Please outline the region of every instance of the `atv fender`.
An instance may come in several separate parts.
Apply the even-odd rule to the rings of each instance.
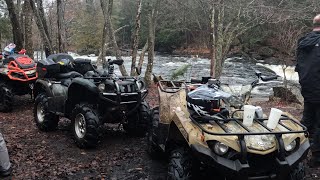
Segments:
[[[97,103],[99,99],[99,90],[97,86],[91,81],[87,79],[79,78],[75,78],[72,82],[68,89],[67,96],[68,97],[66,101],[65,112],[66,115],[70,114],[75,105],[84,102],[86,102],[90,104],[97,104]]]
[[[53,93],[50,88],[50,82],[46,80],[38,79],[35,83],[33,91],[33,96],[36,97],[37,97],[38,94],[42,92],[45,92],[46,93],[48,97],[53,97]]]
[[[48,98],[48,110],[55,113],[64,113],[64,105],[67,95],[67,87],[64,86],[59,83],[51,83],[50,81],[42,80],[37,80],[35,84],[34,91],[34,95],[35,99],[40,93],[45,93]]]

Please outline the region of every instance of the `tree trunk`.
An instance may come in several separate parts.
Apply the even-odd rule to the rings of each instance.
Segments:
[[[136,65],[137,54],[139,41],[139,34],[141,26],[141,14],[142,0],[137,0],[137,6],[136,21],[135,29],[132,40],[132,59],[131,70],[130,75],[133,76],[137,74],[135,69]]]
[[[102,62],[105,61],[105,57],[107,52],[108,47],[108,43],[107,43],[109,38],[108,31],[107,23],[105,20],[104,24],[102,38],[101,47],[99,56],[97,60],[97,65],[102,65]],[[102,1],[101,2],[101,6],[104,12],[106,10],[108,11],[103,13],[107,13],[111,16],[112,13],[113,1],[109,1],[108,4],[102,4],[106,2]],[[107,6],[109,7],[106,7]]]
[[[215,78],[215,74],[216,74],[215,70],[216,66],[215,59],[215,42],[216,38],[215,33],[215,8],[213,5],[210,19],[210,29],[211,33],[210,40],[210,60],[211,58],[210,65],[210,76],[213,78]]]
[[[115,55],[117,59],[122,59],[120,50],[117,43],[115,35],[114,30],[111,19],[111,13],[108,13],[111,11],[111,7],[109,7],[113,4],[113,0],[109,0],[109,5],[108,9],[107,6],[104,0],[100,0],[101,4],[102,12],[103,10],[104,17],[108,32],[109,37],[113,46],[113,50]],[[123,64],[119,66],[120,71],[123,76],[128,76],[128,74]]]
[[[53,48],[51,38],[50,39],[48,28],[44,14],[43,8],[42,5],[42,0],[30,0],[30,4],[34,14],[37,26],[41,36],[43,42],[45,47],[44,47],[45,49],[46,57],[53,53]],[[35,4],[37,1],[37,7],[36,4]]]
[[[1,43],[2,41],[2,33],[0,31],[0,41]],[[0,42],[0,50],[1,49],[2,51],[2,47]]]
[[[151,6],[148,18],[149,29],[148,32],[148,61],[147,68],[145,74],[145,81],[147,85],[150,85],[152,83],[151,78],[153,68],[154,56],[155,35],[155,10],[156,6],[155,5],[151,5]]]
[[[23,36],[20,25],[18,16],[15,10],[14,4],[12,0],[5,0],[5,2],[6,2],[9,14],[12,26],[13,40],[16,45],[16,48],[15,48],[18,52],[23,46]]]
[[[106,47],[107,37],[107,24],[105,21],[104,24],[102,38],[100,53],[97,60],[97,64],[98,66],[103,64],[101,63],[105,60],[107,45]]]
[[[37,9],[38,7],[38,12],[40,16],[40,19],[43,25],[43,28],[48,35],[50,34],[48,26],[46,19],[46,17],[44,11],[43,4],[43,0],[36,0],[38,4]],[[48,36],[48,37],[50,41],[50,45],[52,46],[52,43],[51,36]],[[30,0],[33,1],[35,0]]]
[[[33,16],[31,7],[30,2],[31,1],[25,1],[24,4],[24,47],[27,51],[26,54],[33,59],[34,54],[33,45],[32,36],[32,32]]]
[[[64,18],[65,4],[64,0],[57,0],[57,12],[58,18],[57,16],[58,32],[58,47],[59,47],[58,51],[61,53],[65,53],[66,51],[65,35],[65,31]]]
[[[139,59],[138,68],[137,68],[140,74],[142,72],[142,68],[144,60],[145,53],[148,49],[148,39],[147,41],[142,49]]]

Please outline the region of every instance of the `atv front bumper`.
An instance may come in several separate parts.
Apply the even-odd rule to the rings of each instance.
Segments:
[[[116,106],[121,106],[131,104],[135,104],[135,106],[128,111],[127,115],[130,115],[135,112],[140,105],[142,101],[146,98],[148,91],[146,90],[142,90],[142,91],[130,93],[100,93],[99,98],[102,102],[110,104]]]
[[[196,158],[206,165],[213,168],[218,170],[222,174],[229,177],[235,177],[238,179],[286,179],[291,169],[304,159],[306,158],[310,145],[309,141],[307,141],[300,145],[300,146],[296,151],[287,156],[282,160],[276,156],[272,159],[274,167],[273,166],[273,171],[269,171],[265,169],[266,173],[262,173],[258,174],[256,172],[256,167],[251,167],[249,162],[242,163],[240,160],[231,160],[217,155],[211,151],[211,149],[202,146],[196,145],[191,145],[192,151]]]

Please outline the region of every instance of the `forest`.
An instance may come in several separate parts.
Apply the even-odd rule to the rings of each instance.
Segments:
[[[11,41],[17,44],[17,48],[25,47],[29,55],[33,56],[33,51],[44,50],[47,54],[72,51],[81,54],[96,54],[100,60],[106,55],[111,55],[120,58],[124,54],[132,56],[132,62],[131,69],[120,68],[123,75],[135,74],[135,67],[141,69],[143,57],[137,58],[138,49],[144,52],[148,51],[148,64],[145,76],[147,81],[150,81],[154,52],[185,55],[200,55],[211,59],[211,68],[210,75],[220,77],[222,64],[228,55],[237,54],[255,58],[277,58],[280,63],[286,63],[290,60],[294,60],[297,39],[312,29],[312,18],[319,12],[320,2],[316,0],[230,0],[226,1],[220,0],[123,0],[116,1],[110,0],[103,1],[95,0],[32,0],[28,1],[18,0],[14,1],[1,0],[1,21],[0,40],[2,48]]]
[[[246,160],[248,154],[260,151],[254,148],[247,152],[244,138],[249,136],[240,133],[238,140],[221,141],[206,139],[216,135],[212,133],[207,138],[204,132],[214,131],[213,127],[218,126],[227,133],[221,124],[231,122],[235,112],[240,112],[247,102],[265,111],[259,111],[262,115],[269,114],[272,108],[277,108],[294,116],[293,122],[297,122],[301,119],[303,111],[303,100],[297,78],[287,77],[285,72],[291,70],[293,75],[296,62],[296,48],[298,39],[313,29],[313,17],[320,13],[320,0],[315,0],[0,0],[0,53],[9,43],[14,43],[16,52],[25,49],[28,56],[38,62],[31,61],[33,74],[37,78],[41,71],[47,71],[46,66],[40,68],[41,59],[53,54],[62,53],[76,54],[89,59],[93,57],[96,61],[87,63],[94,69],[74,77],[69,73],[56,72],[45,78],[24,83],[20,82],[15,86],[0,78],[0,114],[0,132],[5,138],[0,140],[7,147],[13,173],[4,179],[109,179],[114,180],[171,179],[167,176],[189,176],[193,169],[189,163],[194,160],[189,154],[187,139],[194,138],[195,144],[205,144],[209,153],[221,155],[221,159],[227,157],[238,162]],[[207,80],[207,87],[213,89],[221,85],[222,80],[235,78],[251,87],[248,93],[244,93],[244,98],[237,94],[244,102],[234,111],[228,111],[225,101],[207,101],[211,117],[219,113],[220,119],[200,121],[192,120],[192,114],[186,118],[184,113],[191,111],[189,93],[206,83],[202,81],[195,84],[186,80],[185,75],[188,70],[190,80],[194,74],[210,76]],[[263,149],[272,153],[254,156],[258,158],[257,168],[266,169],[264,161],[281,159],[294,153],[294,158],[303,160],[290,170],[290,180],[314,180],[319,179],[320,172],[319,168],[304,166],[310,154],[306,146],[302,153],[300,144],[309,143],[307,130],[297,131],[284,142],[281,136],[272,134],[274,129],[267,129],[269,133],[262,132],[265,136],[274,135],[272,149]],[[161,82],[153,83],[163,77],[168,78],[172,71],[171,79],[179,79],[182,75],[185,81],[167,81],[170,85],[161,86]],[[138,94],[138,100],[125,102],[121,100],[123,94],[125,98],[131,94]],[[122,93],[119,84],[127,84],[127,91],[137,88],[137,92],[132,93]],[[9,76],[9,65],[3,66],[0,58],[0,72]],[[263,79],[261,73],[274,75],[269,82],[259,84]],[[282,78],[270,66],[280,66],[284,73]],[[137,137],[129,133],[131,127],[138,132],[142,132],[142,136]],[[167,139],[169,146],[165,153],[157,154],[160,147],[167,145]],[[164,143],[155,148],[151,145],[162,137]],[[303,127],[296,124],[290,129],[283,125],[287,132]],[[110,94],[117,96],[116,100],[105,101]],[[215,178],[218,173],[211,171],[204,174]],[[119,75],[113,70],[113,64],[119,66]],[[259,124],[263,127],[266,119],[260,117]],[[113,58],[106,69],[105,63],[109,57]],[[235,80],[235,89],[244,87]],[[177,121],[183,123],[183,127],[171,124]],[[57,77],[62,74],[70,74],[66,79]],[[84,144],[89,146],[92,141],[95,147],[86,149]],[[168,123],[160,122],[162,118],[172,120]],[[198,169],[203,171],[202,164],[199,160]],[[115,89],[107,90],[111,82]],[[274,166],[271,162],[271,169],[281,172]],[[195,132],[200,126],[207,129]],[[235,144],[230,149],[226,142]],[[88,86],[79,86],[85,80]],[[179,132],[184,126],[190,129]],[[259,74],[252,70],[264,70]],[[239,152],[232,148],[240,146]],[[280,114],[281,118],[292,118]],[[85,91],[91,88],[99,91]],[[258,114],[254,109],[252,117]],[[250,129],[243,128],[250,134]],[[59,68],[65,64],[58,63]],[[218,154],[222,147],[223,153]],[[290,150],[284,149],[290,145]],[[88,61],[80,61],[84,64]]]

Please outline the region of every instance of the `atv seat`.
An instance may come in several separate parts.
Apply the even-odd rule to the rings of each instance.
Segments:
[[[75,71],[71,71],[71,72],[64,73],[60,73],[55,76],[55,78],[60,79],[67,79],[79,77],[81,77],[83,76],[79,73]]]

